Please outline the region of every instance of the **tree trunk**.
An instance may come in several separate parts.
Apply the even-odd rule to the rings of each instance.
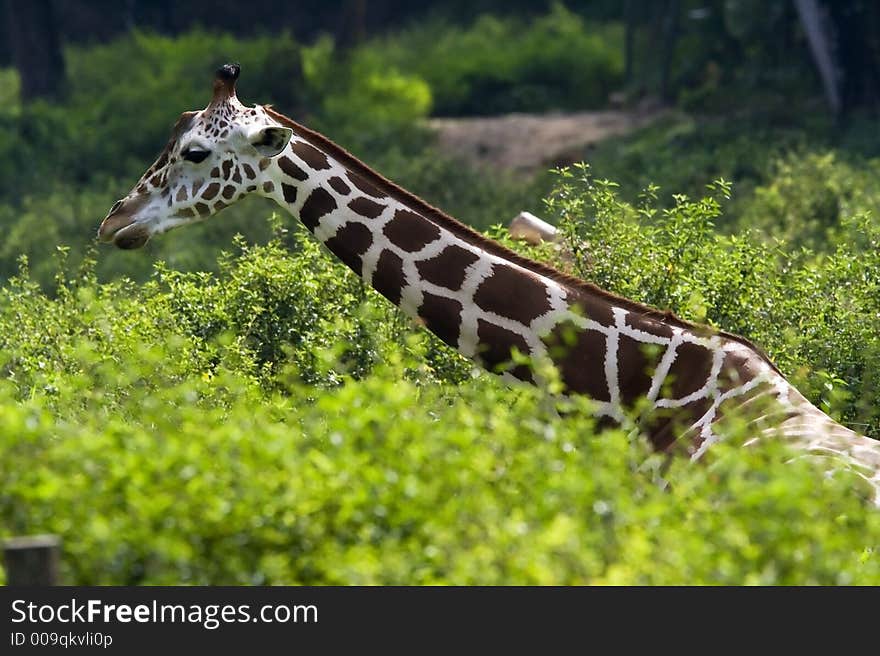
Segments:
[[[28,101],[37,98],[57,97],[61,93],[64,79],[64,63],[57,26],[51,0],[6,0],[7,25],[14,64],[18,71],[21,79],[21,100]]]
[[[669,102],[672,98],[671,80],[672,74],[672,68],[676,44],[678,39],[680,6],[678,0],[670,0],[666,8],[663,44],[661,59],[661,72],[660,89],[663,100]]]
[[[846,112],[855,108],[876,105],[880,82],[880,63],[878,59],[876,35],[878,12],[874,2],[851,2],[847,3],[831,2],[828,7],[836,38],[835,45],[836,60],[841,72],[840,89],[842,111]]]
[[[366,38],[366,19],[367,13],[366,0],[346,0],[343,5],[340,25],[337,34],[337,46],[340,51],[347,51],[360,44]]]
[[[835,64],[833,54],[833,42],[826,24],[823,20],[817,0],[795,0],[795,5],[805,32],[811,51],[822,81],[827,101],[833,114],[838,115],[842,108],[840,76]]]
[[[624,76],[626,84],[632,84],[634,73],[634,43],[636,26],[635,9],[635,0],[625,0],[623,10],[625,25],[625,32],[624,57],[625,69]]]

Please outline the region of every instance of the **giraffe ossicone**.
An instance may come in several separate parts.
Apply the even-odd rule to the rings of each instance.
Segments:
[[[632,417],[658,450],[681,444],[696,459],[723,435],[723,418],[736,415],[747,421],[756,438],[779,438],[812,455],[836,455],[873,486],[875,500],[880,499],[880,443],[838,424],[806,400],[759,350],[741,337],[694,324],[618,296],[520,256],[462,224],[381,176],[330,140],[266,106],[245,107],[235,95],[239,66],[227,63],[215,75],[212,100],[204,110],[182,113],[163,152],[126,197],[116,203],[97,231],[100,239],[126,249],[142,247],[152,236],[207,218],[252,192],[270,198],[297,217],[335,255],[376,290],[460,352],[508,378],[541,384],[539,369],[513,357],[518,352],[534,362],[550,362],[557,368],[565,393],[589,395],[602,422],[621,423]]]

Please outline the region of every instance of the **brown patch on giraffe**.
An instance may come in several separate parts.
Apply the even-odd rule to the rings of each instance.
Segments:
[[[595,435],[610,428],[615,428],[620,426],[619,422],[611,416],[603,414],[594,418]]]
[[[201,216],[204,216],[210,214],[210,208],[207,204],[199,202],[200,203],[196,203],[195,208],[196,212]]]
[[[530,352],[527,342],[522,336],[490,322],[478,319],[477,335],[479,340],[477,352],[480,359],[489,370],[498,373],[507,371],[520,380],[530,382],[534,381],[530,367],[524,364],[513,365],[512,360],[513,349],[517,349],[521,354],[529,356]]]
[[[633,312],[628,312],[625,318],[625,324],[630,327],[655,336],[663,338],[671,339],[673,335],[673,331],[671,326],[663,323],[650,316]]]
[[[519,322],[527,326],[536,318],[545,314],[552,309],[549,302],[547,285],[533,274],[505,264],[494,264],[491,275],[481,282],[474,296],[474,302],[482,309]]]
[[[395,305],[400,305],[401,293],[404,283],[403,261],[398,255],[388,250],[383,250],[377,262],[376,268],[372,276],[372,284],[375,289]]]
[[[348,176],[349,180],[357,189],[366,194],[375,198],[381,199],[386,197],[386,194],[381,191],[375,186],[366,181],[364,178],[355,173],[348,171]]]
[[[183,185],[181,185],[174,199],[178,202],[182,202],[186,200],[188,196],[186,187]]]
[[[436,256],[430,259],[416,262],[416,267],[421,278],[429,282],[454,291],[461,289],[468,267],[479,259],[475,253],[454,244],[447,247]]]
[[[261,172],[262,171],[266,170],[269,166],[271,162],[271,158],[263,158],[259,161],[258,165]]]
[[[253,179],[256,177],[256,173],[252,167],[247,163],[243,163],[242,168],[246,177],[249,179]]]
[[[341,227],[334,236],[325,242],[326,246],[344,263],[360,276],[362,272],[362,256],[372,244],[373,238],[371,231],[363,224],[355,222],[348,222]]]
[[[650,441],[654,449],[665,452],[677,439],[681,432],[680,424],[676,423],[677,409],[663,408],[658,408],[640,422],[639,427],[641,431]]]
[[[219,193],[221,186],[218,182],[213,182],[207,186],[205,190],[201,196],[204,200],[210,200],[214,198]]]
[[[618,382],[621,400],[625,405],[630,405],[639,398],[643,396],[650,390],[653,374],[657,366],[658,358],[662,357],[663,349],[654,345],[640,342],[623,334],[619,334],[617,355],[618,365]]]
[[[742,350],[726,352],[718,378],[719,393],[723,393],[747,383],[760,373],[760,359]]]
[[[348,207],[354,212],[366,218],[372,219],[378,217],[384,210],[386,206],[364,197],[358,197],[348,203]]]
[[[160,187],[161,177],[157,172],[149,181],[149,184],[153,186],[154,187]]]
[[[163,167],[168,163],[169,159],[169,153],[167,148],[160,156],[150,169],[150,172],[157,171]]]
[[[233,163],[231,159],[228,159],[223,162],[221,166],[222,172],[222,178],[225,180],[229,180],[231,174],[232,168]]]
[[[219,200],[214,203],[213,207],[215,212],[218,212],[228,206],[228,204],[221,200]]]
[[[459,301],[423,292],[423,302],[418,311],[418,316],[424,321],[427,328],[446,343],[453,347],[457,346],[460,330],[462,305]]]
[[[351,188],[338,176],[334,176],[328,180],[328,184],[338,193],[341,195],[347,195],[351,192]]]
[[[604,373],[604,363],[607,344],[605,335],[597,330],[585,329],[578,326],[571,320],[558,323],[542,341],[547,347],[549,356],[558,369],[566,392],[586,394],[598,401],[610,402],[609,386]]]
[[[394,218],[384,226],[383,231],[386,237],[399,248],[408,252],[417,252],[441,236],[440,229],[428,220],[413,212],[404,209],[400,209],[395,212]]]
[[[710,409],[714,399],[707,397],[703,397],[690,402],[679,408],[680,423],[683,424],[682,428],[686,428],[702,418]]]
[[[274,188],[274,183],[271,181],[267,181],[263,183],[262,189],[264,193],[269,194],[273,192],[275,187]]]
[[[577,293],[571,295],[569,299],[569,310],[575,314],[592,320],[606,327],[610,327],[615,325],[615,320],[612,306],[606,303],[600,302],[596,299]]]
[[[661,398],[679,399],[687,396],[704,387],[710,377],[713,361],[713,351],[701,345],[686,342],[679,345],[676,350],[676,356],[664,382]]]
[[[331,166],[326,155],[318,149],[304,141],[294,141],[291,146],[294,153],[311,168],[315,170],[320,170],[329,169]]]
[[[213,178],[219,178],[220,176],[220,171],[219,167],[215,166],[210,172],[210,177]]]
[[[681,450],[683,455],[693,455],[702,441],[700,437],[700,429],[691,429],[692,425],[705,415],[712,406],[712,398],[701,398],[680,407],[670,408],[654,408],[643,420],[640,425],[641,430],[649,439],[656,450],[661,451],[674,451]]]
[[[236,187],[232,185],[228,185],[223,188],[222,194],[223,197],[228,200],[232,199],[236,192]]]
[[[336,209],[337,203],[330,193],[321,187],[317,187],[311,193],[306,200],[300,212],[300,218],[303,223],[308,229],[313,231],[319,223],[321,217]]]
[[[162,198],[167,198],[170,194],[171,190],[168,186],[162,190],[162,191],[160,195]]]
[[[288,157],[284,156],[279,158],[278,159],[278,164],[282,171],[288,176],[299,181],[305,181],[308,177],[307,173],[304,171]]]
[[[240,184],[242,181],[242,177],[240,173],[240,171],[238,167],[236,167],[233,173],[232,180],[234,182]]]
[[[297,188],[291,185],[285,183],[281,183],[282,191],[284,198],[287,203],[292,204],[296,202],[297,196]]]
[[[257,190],[257,186],[255,185],[250,185],[246,188],[246,192],[250,193],[255,191]]]

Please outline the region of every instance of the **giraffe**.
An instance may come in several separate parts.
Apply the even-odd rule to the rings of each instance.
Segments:
[[[542,385],[546,381],[537,362],[553,363],[564,393],[589,395],[599,424],[629,425],[645,434],[658,451],[682,451],[696,461],[722,436],[725,417],[745,417],[756,439],[775,435],[811,456],[835,456],[871,484],[876,504],[880,496],[880,443],[838,424],[802,396],[760,350],[742,337],[689,322],[627,299],[519,255],[471,229],[380,175],[330,140],[267,106],[246,107],[238,100],[235,87],[241,68],[229,63],[216,72],[211,101],[204,110],[182,113],[164,150],[127,196],[115,203],[97,231],[99,239],[123,249],[139,248],[155,235],[209,217],[252,192],[268,197],[297,217],[314,236],[368,284],[450,346],[508,380]]]

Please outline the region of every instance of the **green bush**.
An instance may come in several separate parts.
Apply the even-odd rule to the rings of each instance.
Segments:
[[[531,21],[485,15],[464,30],[437,21],[421,23],[395,35],[369,43],[357,51],[356,57],[375,57],[390,67],[421,77],[431,88],[435,113],[442,115],[479,115],[518,111],[543,111],[553,109],[582,109],[605,106],[610,92],[622,81],[622,30],[619,25],[588,23],[559,3],[547,14]]]
[[[668,194],[662,201],[669,203],[669,193],[684,193],[697,198],[713,180],[724,178],[736,182],[734,204],[722,219],[725,227],[731,227],[741,201],[746,203],[755,187],[768,180],[774,162],[786,153],[803,151],[811,140],[821,140],[825,126],[775,125],[762,116],[730,117],[702,117],[669,112],[653,124],[624,136],[607,140],[585,155],[594,170],[619,183],[625,198],[634,202],[639,191],[652,183]]]
[[[880,169],[880,159],[850,161],[840,159],[834,150],[801,154],[792,154],[776,160],[769,180],[755,189],[754,197],[741,205],[740,224],[759,230],[770,236],[783,240],[792,248],[803,246],[816,250],[829,250],[842,241],[853,236],[840,224],[860,214],[880,215],[880,184],[876,183]]]
[[[216,275],[158,270],[151,282],[98,284],[89,269],[59,275],[51,297],[22,274],[5,287],[0,298],[0,335],[4,375],[0,391],[0,535],[53,532],[64,540],[64,581],[83,584],[352,584],[787,583],[880,583],[880,565],[875,550],[880,534],[880,514],[868,510],[855,477],[842,470],[831,477],[770,443],[743,450],[738,439],[717,446],[702,466],[652,456],[644,440],[614,430],[597,435],[582,398],[566,402],[562,420],[545,394],[530,387],[508,388],[488,374],[472,375],[470,365],[408,322],[313,243],[282,235],[298,248],[289,254],[277,240],[262,248],[238,244],[238,254],[224,256]]]
[[[594,179],[586,165],[561,171],[561,183],[547,205],[557,216],[575,258],[576,269],[583,277],[624,296],[747,337],[765,349],[773,361],[819,406],[864,433],[880,437],[880,336],[869,317],[880,317],[880,222],[867,213],[840,219],[838,244],[825,253],[786,249],[784,245],[768,243],[759,232],[722,235],[713,229],[721,214],[721,203],[730,197],[730,186],[722,180],[710,186],[711,195],[698,201],[676,194],[672,208],[657,207],[656,188],[648,187],[637,206],[620,199],[615,182]]]
[[[672,191],[698,198],[713,181],[721,178],[734,182],[732,198],[726,203],[724,214],[718,217],[718,227],[725,232],[760,231],[768,243],[782,239],[792,251],[803,245],[817,251],[832,250],[845,231],[838,229],[841,222],[868,211],[876,215],[880,188],[877,174],[880,145],[875,122],[855,115],[838,127],[821,114],[791,115],[782,120],[753,109],[730,116],[695,116],[670,112],[652,124],[627,135],[606,140],[584,155],[596,172],[619,183],[622,198],[636,203],[639,191],[651,185],[659,186],[661,205],[668,206],[673,203]]]

